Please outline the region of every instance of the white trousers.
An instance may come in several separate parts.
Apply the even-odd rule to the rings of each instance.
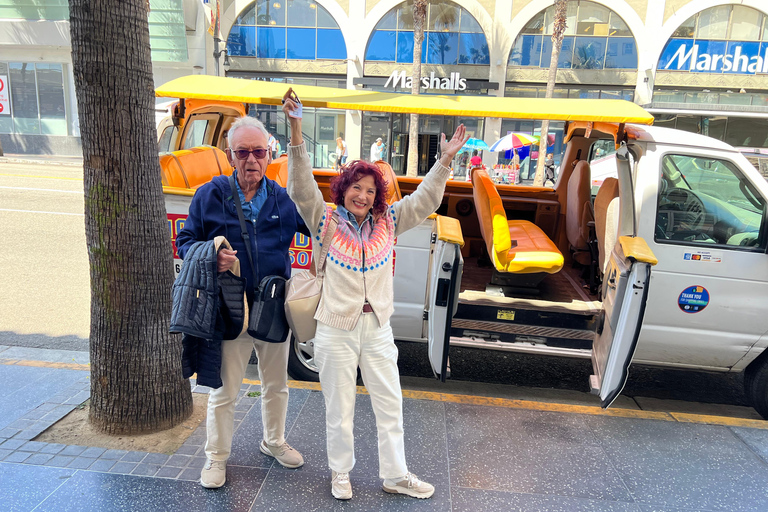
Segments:
[[[327,448],[329,467],[335,472],[350,472],[355,464],[353,427],[356,393],[357,369],[359,365],[364,384],[370,394],[378,432],[379,476],[385,479],[393,479],[405,476],[408,472],[405,459],[402,405],[402,395],[397,364],[398,352],[389,322],[381,327],[374,313],[362,313],[356,328],[349,332],[318,322],[315,340],[315,359],[317,363],[326,407]]]
[[[285,441],[285,427],[289,393],[287,382],[287,366],[290,342],[270,343],[253,338],[245,332],[235,340],[222,341],[221,388],[212,389],[209,395],[207,414],[207,440],[205,448],[206,455],[210,460],[224,461],[230,457],[233,436],[235,403],[251,354],[252,348],[255,348],[258,360],[259,378],[261,382],[261,399],[263,430],[263,438],[269,445],[282,445]]]

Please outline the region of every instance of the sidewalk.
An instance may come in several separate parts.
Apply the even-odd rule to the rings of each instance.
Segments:
[[[51,165],[71,166],[82,167],[83,165],[83,156],[77,156],[55,155],[11,154],[6,153],[2,156],[0,156],[0,164],[5,163],[39,164],[44,163]]]
[[[768,422],[626,409],[603,411],[593,406],[406,390],[404,404],[406,443],[409,469],[436,486],[436,494],[427,501],[383,493],[378,477],[375,424],[368,394],[358,393],[356,421],[356,466],[352,474],[354,497],[350,502],[338,502],[330,495],[330,473],[326,463],[323,396],[315,384],[292,382],[287,423],[287,440],[304,455],[306,466],[295,470],[285,469],[258,451],[261,429],[259,398],[246,395],[260,387],[245,380],[236,407],[236,429],[226,486],[218,490],[204,490],[197,481],[203,464],[204,422],[174,454],[131,452],[36,442],[31,440],[90,396],[86,354],[0,347],[0,377],[5,385],[0,405],[0,501],[7,511],[96,511],[127,510],[146,511],[205,510],[302,511],[348,510],[523,511],[768,511]],[[194,387],[193,392],[206,392],[208,388]]]

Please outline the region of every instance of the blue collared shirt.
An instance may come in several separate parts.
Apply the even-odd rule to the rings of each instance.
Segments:
[[[238,194],[242,207],[245,219],[251,222],[255,228],[259,213],[267,199],[268,195],[267,185],[264,179],[260,181],[259,186],[254,196],[250,201],[246,201],[244,194],[237,180],[237,176],[235,173],[235,182]]]
[[[372,229],[373,225],[373,217],[369,209],[365,218],[361,224],[358,224],[356,217],[343,206],[341,205],[337,205],[337,211],[340,218],[348,220],[351,223],[358,233],[362,235],[362,227],[367,223],[365,222],[370,222]]]

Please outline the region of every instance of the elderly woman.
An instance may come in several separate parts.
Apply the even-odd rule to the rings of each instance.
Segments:
[[[338,499],[351,499],[352,491],[349,474],[355,464],[353,426],[357,370],[359,366],[364,383],[370,394],[378,432],[379,474],[386,492],[403,494],[418,498],[430,498],[434,492],[434,486],[420,480],[408,470],[405,458],[402,399],[397,362],[398,353],[389,320],[393,310],[393,247],[395,237],[419,224],[440,205],[450,171],[448,165],[467,139],[464,126],[460,125],[449,142],[442,136],[442,155],[414,193],[391,205],[386,204],[386,184],[376,165],[360,160],[349,163],[331,185],[332,200],[337,204],[336,213],[325,201],[313,177],[311,164],[302,138],[301,119],[291,116],[297,107],[291,88],[283,99],[283,110],[290,122],[292,144],[288,148],[288,192],[308,226],[316,245],[323,239],[328,226],[336,226],[326,261],[323,293],[315,317],[318,321],[314,348],[326,409],[327,453],[332,476],[332,495]]]

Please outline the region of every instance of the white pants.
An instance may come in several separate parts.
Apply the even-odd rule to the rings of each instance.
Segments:
[[[356,392],[357,370],[359,365],[364,383],[370,395],[378,432],[379,476],[385,479],[393,479],[405,476],[408,472],[405,459],[402,405],[402,395],[397,364],[398,352],[389,322],[381,327],[374,313],[363,313],[355,329],[349,332],[318,322],[315,340],[315,359],[318,365],[321,384],[326,406],[327,450],[330,468],[337,472],[350,472],[355,464],[353,427]]]
[[[287,365],[290,342],[270,343],[253,338],[246,332],[236,339],[222,342],[221,387],[217,389],[212,389],[209,395],[207,414],[207,440],[205,448],[206,456],[212,460],[222,461],[229,459],[233,436],[235,403],[253,347],[256,351],[262,393],[261,399],[263,430],[263,438],[269,445],[282,445],[285,441],[285,426],[289,392],[287,382]]]

